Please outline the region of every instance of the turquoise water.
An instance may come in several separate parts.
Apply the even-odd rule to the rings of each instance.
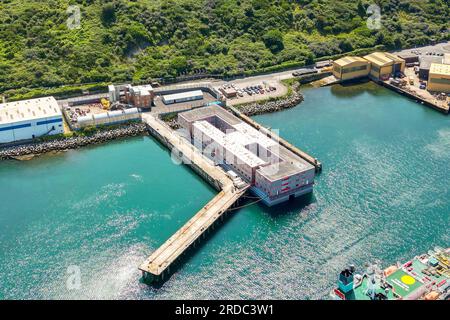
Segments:
[[[216,193],[187,168],[173,164],[168,153],[149,137],[134,138],[52,156],[42,157],[29,162],[1,162],[0,167],[0,298],[23,298],[176,299],[180,298],[309,299],[326,298],[341,268],[352,262],[361,270],[365,263],[377,260],[384,266],[426,251],[432,246],[450,246],[450,118],[371,83],[347,87],[338,86],[318,89],[305,89],[305,102],[292,110],[255,117],[257,121],[280,130],[282,136],[322,161],[325,170],[317,179],[314,195],[289,204],[270,209],[258,204],[233,213],[211,238],[189,256],[165,285],[159,289],[140,284],[139,264],[211,198]],[[69,266],[77,266],[81,272],[81,288],[69,290],[66,284]]]

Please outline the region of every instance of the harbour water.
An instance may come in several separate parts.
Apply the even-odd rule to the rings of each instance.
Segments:
[[[404,261],[437,245],[444,247],[450,244],[450,118],[371,83],[346,87],[337,86],[318,89],[304,89],[305,101],[297,107],[286,111],[255,117],[262,124],[278,129],[284,138],[318,158],[324,165],[323,173],[317,178],[314,194],[288,204],[271,208],[256,204],[235,212],[204,244],[188,255],[173,276],[159,289],[140,283],[139,264],[214,196],[216,192],[186,167],[173,164],[167,151],[149,137],[133,138],[56,155],[41,157],[28,162],[0,162],[0,299],[75,299],[79,298],[118,299],[216,299],[326,299],[341,268],[352,262],[361,270],[365,263],[378,260],[383,267],[399,261]],[[74,278],[79,270],[80,278]]]

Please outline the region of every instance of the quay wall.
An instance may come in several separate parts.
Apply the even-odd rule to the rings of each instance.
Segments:
[[[405,96],[414,100],[419,101],[426,105],[427,106],[432,108],[444,114],[449,114],[449,109],[442,108],[433,103],[413,94],[407,91],[393,85],[385,82],[383,81],[379,81],[373,80],[377,83],[385,87]]]
[[[301,84],[307,84],[312,82],[317,81],[332,75],[332,72],[319,72],[321,73],[310,74],[298,76],[296,78],[299,82]]]

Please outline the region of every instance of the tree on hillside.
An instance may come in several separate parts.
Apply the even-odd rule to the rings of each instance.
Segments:
[[[102,21],[104,25],[109,25],[115,22],[116,20],[115,4],[113,3],[107,3],[102,7],[101,18]]]
[[[283,34],[278,30],[269,30],[263,37],[263,39],[264,43],[269,50],[273,53],[277,53],[284,49],[283,36]]]

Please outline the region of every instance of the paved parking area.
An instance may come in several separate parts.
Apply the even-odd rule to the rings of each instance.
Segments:
[[[450,41],[446,42],[440,43],[433,45],[423,47],[406,49],[394,52],[392,53],[397,54],[409,54],[413,53],[420,56],[426,56],[434,53],[434,55],[442,55],[446,53],[450,53]]]
[[[238,92],[238,96],[234,98],[227,99],[227,104],[231,106],[236,105],[249,103],[259,101],[269,100],[270,98],[274,98],[286,95],[288,91],[287,87],[280,82],[276,80],[256,80],[252,78],[247,78],[225,83],[215,87],[218,91],[224,84],[229,86],[234,85],[234,87]],[[258,87],[263,89],[251,90],[250,87]],[[252,91],[250,95],[245,89],[247,89]]]

